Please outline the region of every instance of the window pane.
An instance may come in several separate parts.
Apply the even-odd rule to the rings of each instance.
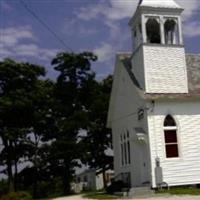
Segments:
[[[164,131],[165,135],[165,143],[177,143],[177,137],[176,130],[166,130]]]
[[[127,146],[125,141],[124,143],[124,152],[125,164],[127,164]]]
[[[178,145],[176,144],[172,144],[174,145],[166,145],[166,154],[167,158],[178,157],[179,157],[178,152]]]
[[[176,126],[176,125],[175,121],[171,115],[167,115],[166,119],[165,117],[164,125],[165,127],[168,126]]]
[[[124,153],[123,144],[121,144],[121,159],[122,167],[124,164]]]
[[[128,140],[127,144],[128,148],[128,163],[130,164],[131,163],[130,158],[130,142]]]

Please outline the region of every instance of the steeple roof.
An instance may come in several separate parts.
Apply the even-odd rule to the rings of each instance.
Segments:
[[[162,8],[170,8],[181,9],[181,7],[173,0],[140,0],[139,5],[139,6],[143,7],[147,7]]]

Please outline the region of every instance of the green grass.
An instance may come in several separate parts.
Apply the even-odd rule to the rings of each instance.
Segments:
[[[167,193],[175,195],[200,195],[200,190],[199,188],[191,187],[173,187],[168,190],[165,190],[167,189],[157,191],[157,193]]]
[[[110,195],[102,191],[103,192],[88,192],[84,194],[83,193],[83,198],[94,199],[99,200],[103,200],[103,199],[107,200],[114,199],[118,199],[122,196],[112,195]]]

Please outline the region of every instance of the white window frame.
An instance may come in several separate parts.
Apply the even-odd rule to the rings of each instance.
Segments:
[[[181,150],[180,150],[181,148],[179,134],[179,132],[177,120],[173,115],[169,114],[165,115],[162,125],[163,127],[163,140],[164,154],[164,158],[169,161],[170,160],[180,160],[182,156],[181,155]],[[177,143],[166,143],[170,145],[171,144],[177,144],[178,148],[178,157],[167,157],[166,147],[165,136],[165,131],[167,131],[168,130],[176,130]],[[164,122],[166,118],[168,115],[172,117],[174,120],[176,124],[176,126],[164,126]]]

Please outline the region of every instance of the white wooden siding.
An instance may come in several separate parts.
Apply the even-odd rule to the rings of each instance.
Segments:
[[[155,179],[155,161],[156,157],[159,157],[161,162],[161,166],[163,170],[163,181],[167,182],[171,186],[180,185],[195,184],[200,183],[200,102],[189,102],[161,102],[155,104],[154,115],[153,113],[148,116],[151,153],[151,160],[153,188],[156,186]],[[180,158],[166,158],[163,125],[164,120],[167,114],[171,114],[175,119],[178,127],[177,132],[178,136],[179,150]]]
[[[133,55],[132,58],[131,63],[132,61],[132,70],[140,85],[144,90],[145,86],[144,71],[143,51],[143,48],[141,47],[139,47]]]
[[[144,65],[146,85],[146,92],[149,93],[188,93],[187,78],[186,66],[185,55],[185,51],[183,47],[176,47],[158,46],[154,45],[152,46],[145,45],[143,46],[144,56]]]
[[[138,166],[139,162],[139,149],[137,145],[135,145],[135,133],[134,128],[139,126],[140,127],[147,131],[147,120],[145,119],[139,122],[137,118],[137,114],[138,108],[145,106],[145,101],[140,98],[138,92],[128,74],[125,68],[119,63],[118,63],[116,72],[118,81],[118,87],[115,100],[111,125],[112,125],[113,142],[114,150],[114,165],[115,175],[122,173],[131,172],[131,178],[132,186],[139,186],[140,182],[139,172],[140,166]],[[120,138],[121,134],[128,130],[130,135],[130,140],[131,164],[129,165],[122,166],[121,161]],[[149,162],[147,164],[149,167]]]

